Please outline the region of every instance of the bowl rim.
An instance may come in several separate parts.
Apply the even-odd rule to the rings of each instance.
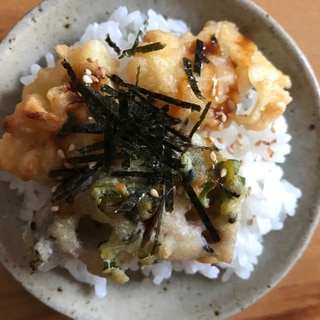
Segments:
[[[282,41],[286,42],[297,60],[303,67],[303,72],[312,86],[312,90],[317,107],[318,117],[319,119],[320,105],[320,89],[319,84],[312,67],[310,63],[300,48],[293,39],[279,23],[257,4],[249,0],[237,0],[248,6],[249,10],[260,17],[263,21],[264,24],[276,26],[276,30],[275,31]],[[6,46],[24,27],[24,23],[28,20],[33,18],[39,11],[39,7],[46,7],[55,6],[56,2],[49,0],[44,0],[39,4],[37,5],[21,18],[17,23],[0,42],[0,52],[7,50]],[[295,251],[299,253],[283,270],[283,273],[278,278],[274,279],[272,286],[273,287],[279,283],[287,274],[292,268],[294,264],[298,261],[305,249],[308,245],[320,221],[320,210],[314,212],[314,221],[310,222],[308,235],[300,244],[299,248],[295,248]],[[21,282],[22,286],[30,293],[44,303],[50,306],[48,302],[38,297],[35,290],[34,292],[31,287],[25,287],[24,283],[17,278],[11,268],[12,266],[11,262],[7,261],[4,254],[2,254],[2,250],[0,250],[0,261],[8,271],[12,275]],[[265,289],[258,294],[243,307],[247,307],[258,300],[267,293],[270,289]],[[320,198],[316,200],[318,209],[320,206]],[[233,314],[237,313],[241,308],[239,307]],[[63,310],[60,310],[55,307],[56,311],[63,312]],[[60,1],[56,4],[59,5]]]

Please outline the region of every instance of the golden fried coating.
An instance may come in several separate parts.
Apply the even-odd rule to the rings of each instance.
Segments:
[[[249,129],[258,130],[263,130],[284,112],[287,104],[291,101],[289,93],[285,90],[291,87],[290,78],[273,66],[262,54],[254,43],[242,35],[234,24],[229,22],[220,22],[208,21],[198,36],[187,33],[180,36],[159,31],[149,31],[144,38],[144,43],[160,42],[165,44],[165,49],[148,53],[138,53],[130,60],[127,66],[127,71],[131,82],[134,83],[139,67],[139,84],[151,90],[170,95],[176,98],[196,103],[204,106],[207,101],[212,101],[211,109],[203,124],[208,126],[212,129],[217,130],[227,126],[233,120]],[[194,64],[195,48],[195,43],[197,39],[203,40],[204,48],[203,52],[210,63],[202,63],[201,74],[195,77],[204,99],[198,99],[193,92],[183,68],[182,60],[185,56]],[[243,97],[251,88],[257,92],[257,99],[252,110],[249,114],[237,114],[237,106]],[[189,116],[190,111],[173,110],[173,114],[183,117]]]
[[[114,71],[118,64],[116,60],[111,60],[108,49],[99,41],[91,41],[83,46],[72,48],[62,45],[56,48],[60,58],[54,68],[41,69],[36,80],[24,88],[22,100],[17,106],[13,114],[5,117],[3,124],[4,135],[0,141],[0,169],[10,172],[24,180],[34,180],[43,184],[50,183],[51,179],[48,176],[48,172],[53,169],[63,168],[66,157],[76,155],[74,150],[78,147],[92,143],[98,139],[98,135],[78,134],[70,134],[62,140],[57,139],[57,134],[67,118],[67,112],[75,113],[78,123],[85,123],[90,121],[90,113],[74,90],[70,88],[69,82],[70,80],[65,69],[61,66],[61,62],[64,58],[73,64],[76,73],[80,78],[90,71],[93,82],[101,83],[108,82],[105,74]]]

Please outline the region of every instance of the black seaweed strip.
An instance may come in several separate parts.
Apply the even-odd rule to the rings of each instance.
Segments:
[[[104,149],[104,141],[99,141],[93,144],[81,147],[75,150],[81,154],[84,154]]]
[[[129,49],[123,51],[134,51],[136,47],[137,48],[139,44],[142,40],[143,34],[145,33],[148,22],[147,23],[147,19],[140,28],[138,32],[132,47]],[[123,52],[122,55],[119,56],[119,60],[123,55]]]
[[[70,197],[72,197],[75,192],[80,189],[81,185],[84,183],[92,176],[101,169],[101,162],[99,162],[89,170],[83,172],[79,171],[79,174],[75,176],[72,178],[65,180],[65,182],[63,190],[59,193],[55,194],[52,199],[53,202],[58,201],[63,201],[69,198]]]
[[[91,154],[80,156],[73,157],[66,159],[72,164],[80,164],[92,162],[101,161],[103,160],[105,156],[104,153],[101,153],[97,154]]]
[[[201,40],[197,39],[196,41],[195,56],[194,63],[193,72],[199,76],[200,76],[201,72],[202,62],[203,46],[203,42]]]
[[[114,41],[111,40],[113,39],[111,39],[109,34],[107,34],[107,36],[105,40],[110,47],[116,52],[116,54],[120,55],[121,54],[121,50]]]
[[[111,97],[102,95],[91,87],[84,84],[76,79],[76,76],[72,68],[68,62],[65,60],[61,63],[67,71],[72,81],[72,84],[77,91],[81,93],[88,108],[92,114],[97,123],[101,126],[101,129],[103,129],[107,119],[111,122],[116,114],[118,106],[115,101]]]
[[[211,44],[215,46],[216,45],[218,44],[218,41],[215,35],[214,34],[210,37],[211,43]]]
[[[143,197],[147,194],[147,192],[151,190],[153,187],[153,183],[147,183],[146,185],[140,188],[133,193],[129,198],[124,201],[116,211],[116,213],[119,212],[130,212],[137,204],[141,199]]]
[[[111,176],[118,177],[133,177],[146,178],[150,178],[154,177],[154,172],[138,171],[113,171],[112,173],[111,171]]]
[[[184,148],[180,146],[174,144],[170,138],[164,138],[163,145],[168,147],[171,148],[171,149],[181,153],[185,150],[182,149]]]
[[[146,44],[148,45],[139,46],[134,48],[124,50],[120,56],[119,55],[119,59],[123,58],[124,57],[129,57],[133,56],[137,53],[146,53],[154,51],[162,50],[165,46],[165,45],[159,42],[155,42],[157,43]]]
[[[70,132],[79,133],[97,134],[102,134],[103,132],[99,124],[95,123],[89,123],[87,124],[83,124],[77,125],[72,128]]]
[[[202,63],[203,62],[207,64],[211,63],[210,62],[204,53],[204,46],[202,41],[198,39],[196,41],[195,58],[193,72],[199,76],[200,76],[201,73]]]
[[[148,22],[149,21],[145,20],[141,27],[140,27],[136,37],[133,45],[132,48],[136,48],[142,40],[143,35],[146,31],[148,23]]]
[[[241,195],[241,194],[233,190],[226,187],[222,182],[218,181],[218,183],[222,190],[229,195],[233,197],[239,198]]]
[[[170,167],[167,163],[163,162],[163,159],[155,159],[154,154],[153,154],[147,151],[149,150],[144,150],[140,147],[138,151],[140,156],[143,160],[145,164],[146,165],[165,176],[178,176],[177,170],[180,168],[174,168]],[[131,148],[133,147],[128,143],[124,141],[122,141],[121,147],[125,149],[128,153],[132,152],[134,153],[135,152],[135,148]]]
[[[184,57],[183,60],[183,67],[189,81],[191,88],[195,95],[198,99],[202,99],[205,97],[203,97],[199,88],[197,84],[196,78],[194,76],[192,70],[192,65],[191,61],[187,58]]]
[[[201,107],[197,104],[192,103],[173,98],[169,96],[166,96],[162,94],[154,92],[144,88],[124,82],[120,77],[116,75],[113,75],[109,78],[116,84],[124,86],[136,92],[137,91],[143,94],[148,95],[155,99],[169,103],[183,108],[190,109],[193,111],[200,111]]]
[[[172,177],[165,177],[164,180],[165,198],[165,208],[167,212],[172,212],[174,208],[174,181]]]
[[[118,105],[111,96],[107,98],[92,88],[83,84],[75,79],[75,75],[70,65],[64,62],[72,81],[73,86],[83,95],[89,109],[104,130],[104,134],[109,138],[104,140],[105,163],[109,169],[116,153],[114,148],[118,146],[123,149],[126,153],[135,158],[143,160],[147,167],[152,168],[155,174],[163,181],[172,181],[176,179],[181,180],[193,204],[198,212],[201,219],[211,235],[214,241],[219,241],[219,237],[193,189],[187,181],[193,178],[180,173],[183,166],[180,159],[175,157],[172,149],[165,146],[165,152],[161,154],[157,153],[159,158],[154,157],[154,148],[159,149],[159,144],[148,150],[148,143],[141,146],[133,144],[129,141],[124,141],[118,131],[123,123],[122,123],[117,112]],[[158,108],[152,105],[150,101],[156,99],[172,104],[179,105],[179,100],[166,97],[132,85],[127,84],[118,77],[114,76],[114,82],[120,86],[119,91],[123,90],[121,86],[132,92],[143,101],[143,107],[148,106],[147,112],[155,113]],[[91,169],[66,181],[64,193],[54,199],[65,199],[69,197],[91,176],[101,168],[101,161]],[[157,137],[157,130],[163,131],[164,136],[169,131],[167,127],[160,126],[158,130],[156,122],[152,124],[154,130],[153,137]],[[138,193],[122,208],[127,210],[134,205],[139,197]],[[201,109],[199,105],[182,102],[181,107],[189,107],[198,111]],[[145,131],[138,127],[138,134],[136,138]],[[160,116],[161,120],[166,118],[168,114],[164,113]],[[146,99],[139,94],[144,94],[148,96]],[[179,132],[176,138],[183,135]],[[139,102],[131,104],[135,107]],[[108,126],[108,124],[113,123],[113,126]],[[145,120],[149,118],[145,114]],[[167,189],[171,190],[168,184]],[[143,140],[142,136],[138,139]],[[136,126],[132,123],[133,128]],[[96,155],[87,155],[90,156],[98,156]],[[145,130],[149,130],[148,126]],[[112,140],[112,145],[109,144]]]
[[[85,169],[76,168],[73,168],[69,169],[62,169],[50,170],[49,173],[49,177],[55,178],[56,177],[68,177],[72,176],[76,174],[82,173],[84,170]]]
[[[65,121],[57,135],[57,138],[60,139],[64,137],[66,133],[70,132],[75,125],[76,125],[77,121],[75,114],[71,112],[67,112],[67,117],[66,121]]]
[[[219,242],[221,239],[217,231],[214,227],[211,221],[208,216],[206,211],[202,205],[194,190],[190,184],[188,180],[190,179],[185,176],[181,176],[181,181],[189,197],[191,202],[197,211],[199,215],[199,216],[209,233],[211,237],[214,242]]]
[[[190,140],[191,139],[196,131],[197,131],[207,114],[210,109],[211,103],[212,102],[208,102],[205,107],[203,111],[200,116],[199,120],[197,122],[193,127],[189,135]]]
[[[119,91],[116,90],[110,86],[105,84],[102,84],[100,88],[101,91],[105,93],[109,94],[113,97],[117,98],[119,94]]]
[[[153,255],[156,253],[156,249],[159,245],[159,238],[161,227],[162,217],[165,210],[165,202],[164,198],[166,197],[161,197],[160,200],[160,209],[158,213],[156,224],[153,247],[152,246],[151,253],[149,254]]]
[[[107,126],[105,129],[104,137],[109,137],[104,139],[104,164],[107,169],[109,169],[116,154],[116,142],[117,144],[115,137],[115,128],[111,126]]]

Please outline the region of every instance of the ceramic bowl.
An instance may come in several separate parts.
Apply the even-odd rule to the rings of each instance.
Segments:
[[[130,10],[139,9],[143,11],[152,8],[168,17],[183,19],[189,23],[195,33],[209,19],[234,21],[243,33],[257,43],[266,56],[278,67],[291,76],[293,83],[292,92],[293,100],[286,114],[292,139],[292,152],[283,167],[285,174],[293,184],[299,187],[303,193],[295,216],[287,219],[283,230],[271,233],[264,238],[265,251],[250,279],[246,281],[233,277],[227,282],[216,280],[208,280],[200,276],[186,276],[182,274],[176,274],[162,285],[156,286],[149,282],[143,284],[132,282],[124,286],[119,286],[109,282],[107,298],[96,298],[91,289],[71,279],[66,272],[59,270],[31,275],[29,269],[21,257],[21,223],[18,217],[19,202],[16,195],[8,190],[7,185],[1,184],[0,202],[2,206],[0,217],[0,259],[9,271],[29,292],[48,305],[71,318],[84,320],[133,319],[225,319],[251,304],[277,284],[298,259],[308,242],[318,220],[320,172],[319,168],[320,150],[317,146],[320,134],[319,107],[319,94],[314,76],[305,58],[296,45],[275,21],[250,1],[228,0],[204,0],[200,3],[192,0],[173,1],[169,0],[122,0],[120,5],[126,5]],[[19,78],[26,73],[31,64],[40,60],[48,50],[52,52],[57,43],[72,43],[83,33],[85,26],[91,22],[106,20],[110,12],[117,8],[120,2],[105,0],[47,0],[42,3],[20,21],[2,42],[0,46],[0,68],[2,76],[6,81],[1,83],[0,102],[0,118],[11,112],[19,99],[21,88]]]

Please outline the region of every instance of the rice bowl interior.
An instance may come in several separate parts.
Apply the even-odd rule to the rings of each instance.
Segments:
[[[76,318],[80,312],[85,320],[81,306],[87,299],[92,307],[90,319],[96,318],[103,309],[102,305],[107,305],[111,318],[122,305],[127,305],[122,316],[134,314],[134,318],[155,317],[157,310],[166,310],[159,314],[159,318],[172,315],[182,318],[187,314],[193,314],[195,318],[209,318],[214,312],[224,318],[250,303],[264,293],[280,279],[299,255],[309,236],[316,223],[317,203],[313,200],[318,198],[317,176],[308,174],[317,170],[318,151],[313,148],[316,143],[317,130],[308,130],[309,126],[318,124],[318,99],[312,74],[289,39],[278,30],[273,34],[265,31],[271,22],[263,14],[256,11],[255,7],[244,2],[230,1],[214,6],[214,2],[210,3],[214,8],[212,16],[205,7],[197,11],[189,9],[194,5],[186,2],[182,9],[171,4],[155,4],[151,7],[165,14],[170,10],[170,16],[187,20],[195,29],[205,21],[212,18],[234,20],[248,36],[257,42],[259,46],[270,59],[276,55],[277,60],[273,62],[292,77],[293,85],[292,93],[294,101],[290,106],[286,115],[289,125],[289,131],[293,138],[292,152],[284,166],[285,174],[293,183],[301,188],[303,193],[296,216],[287,220],[284,231],[273,233],[265,238],[265,252],[249,282],[234,278],[229,282],[209,281],[198,276],[190,277],[178,274],[158,288],[149,283],[139,285],[132,283],[125,287],[109,286],[108,302],[94,298],[87,288],[70,280],[63,271],[53,271],[49,276],[39,274],[30,276],[27,269],[19,268],[13,273],[19,279],[24,279],[25,287],[45,302],[48,295],[58,287],[63,288],[63,293],[51,298],[51,303],[59,310]],[[7,213],[18,206],[15,195],[10,193],[8,195],[2,194],[3,200],[9,198],[12,205],[7,207],[2,217],[1,243],[9,258],[3,260],[9,270],[13,270],[12,264],[19,264],[20,253],[10,249],[19,247],[19,239],[12,239],[11,234],[17,232],[19,225],[16,217]],[[8,91],[5,87],[2,102],[9,101],[12,106],[15,102],[9,84],[14,87],[21,74],[19,70],[26,71],[27,67],[34,62],[35,56],[41,57],[48,49],[53,47],[60,40],[56,38],[54,43],[47,43],[49,37],[45,34],[41,49],[35,47],[36,55],[25,55],[14,68],[18,73],[12,72],[12,65],[4,63],[4,72],[8,70]],[[70,29],[61,33],[61,42],[74,42],[88,22],[105,19],[99,12],[100,2],[97,2],[96,7],[90,12],[91,16],[71,24]],[[2,61],[11,61],[12,54],[19,54],[19,50],[23,50],[23,34],[18,26],[2,44]],[[49,10],[60,10],[51,7],[48,0],[41,7],[40,16],[36,18],[38,23],[30,27],[37,29],[45,20]],[[53,22],[52,32],[59,34],[59,28],[64,30],[64,17],[59,21]],[[76,298],[64,306],[62,300],[75,296],[73,292],[83,291],[83,300]],[[4,47],[11,37],[17,39],[13,42],[14,50],[6,51]],[[72,7],[76,16],[75,6],[83,8],[86,4],[81,2],[73,3],[69,1],[68,6]],[[304,157],[304,165],[297,168],[297,162]],[[180,302],[173,305],[169,302],[178,298]],[[308,177],[306,183],[298,177]],[[259,19],[253,19],[253,13],[258,15]],[[244,22],[238,21],[237,16],[241,16]],[[62,7],[62,3],[58,2],[56,8]],[[4,115],[10,110],[0,110]],[[36,278],[36,289],[32,288]],[[250,30],[261,31],[254,34]],[[7,229],[7,225],[12,226],[12,230]],[[246,298],[243,297],[242,292],[246,292]],[[133,301],[132,296],[139,297]],[[298,108],[301,104],[305,108]],[[128,3],[129,10],[132,4]],[[115,9],[110,7],[108,11]],[[69,18],[71,20],[72,9]],[[246,22],[244,16],[248,17]]]

